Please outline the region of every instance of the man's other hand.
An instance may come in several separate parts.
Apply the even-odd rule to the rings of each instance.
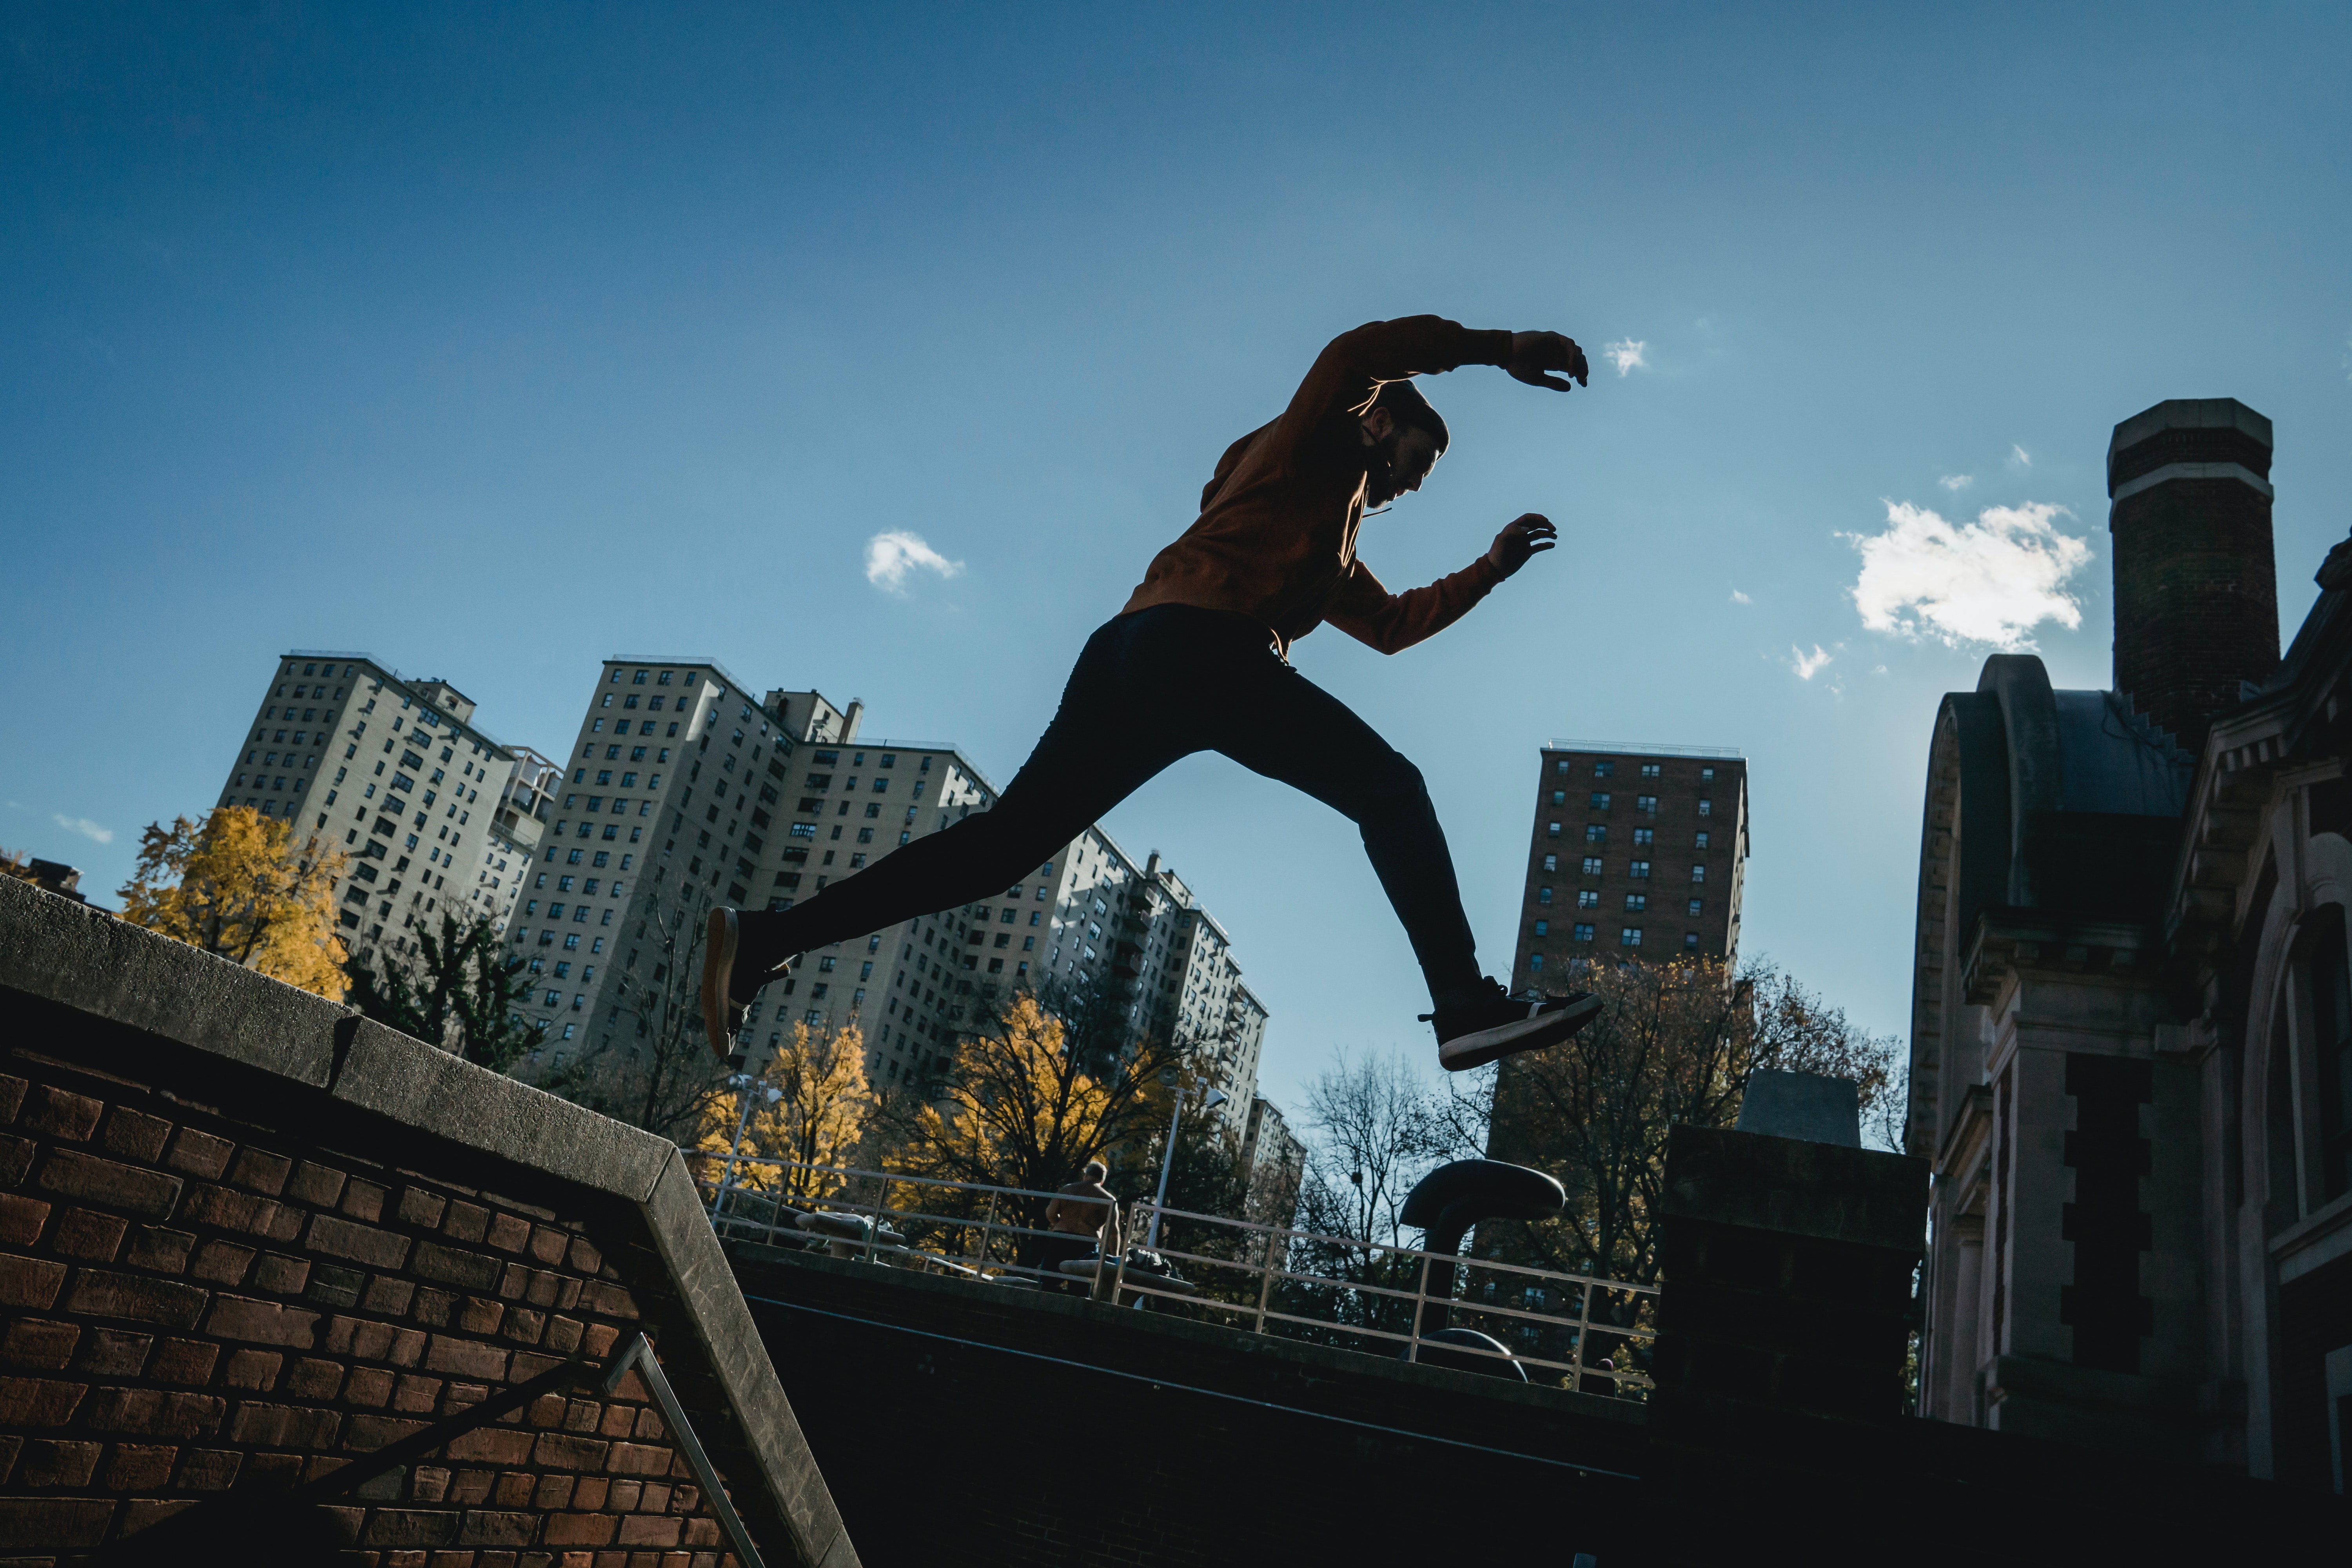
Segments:
[[[1559,333],[1548,331],[1516,331],[1512,334],[1511,361],[1505,368],[1513,378],[1523,383],[1565,392],[1571,389],[1570,382],[1549,372],[1563,372],[1580,384],[1589,385],[1589,366],[1583,352],[1574,341]]]
[[[1558,530],[1549,520],[1539,514],[1523,514],[1497,533],[1486,557],[1500,574],[1507,579],[1517,573],[1535,553],[1555,548]]]

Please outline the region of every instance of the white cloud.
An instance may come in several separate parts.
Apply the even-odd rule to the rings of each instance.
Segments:
[[[1883,676],[1888,674],[1889,670],[1886,665],[1881,664],[1874,667],[1872,674]]]
[[[1952,492],[1956,493],[1969,487],[1973,482],[1973,476],[1966,474],[1941,476],[1937,481],[1942,487]]]
[[[1833,655],[1824,651],[1817,642],[1809,656],[1799,647],[1792,644],[1790,667],[1801,679],[1809,681],[1823,668],[1832,662]]]
[[[1730,597],[1731,602],[1741,605],[1751,605],[1753,602],[1750,596],[1745,593],[1735,588],[1731,591]]]
[[[1604,344],[1602,353],[1614,366],[1622,379],[1635,368],[1648,368],[1646,358],[1646,342],[1629,338]]]
[[[868,581],[887,593],[904,597],[907,574],[915,569],[932,571],[948,579],[961,574],[965,563],[945,559],[919,535],[907,531],[892,531],[875,535],[867,543],[865,570]]]
[[[1983,509],[1974,521],[1956,525],[1930,510],[1889,500],[1885,531],[1878,535],[1843,534],[1863,556],[1862,569],[1851,594],[1869,630],[1918,640],[1937,639],[1950,646],[1979,645],[2012,652],[2032,648],[2031,629],[2045,620],[2073,629],[2080,625],[2080,605],[2062,585],[2093,558],[2086,542],[2059,532],[2051,520],[2072,513],[2060,505],[2035,503]]]
[[[2011,467],[2020,469],[2030,469],[2032,463],[2032,455],[2021,445],[2013,444],[2011,454],[2006,460]]]
[[[53,819],[58,826],[70,832],[80,835],[102,845],[110,843],[115,836],[114,831],[86,818],[66,816],[62,814],[53,814]]]

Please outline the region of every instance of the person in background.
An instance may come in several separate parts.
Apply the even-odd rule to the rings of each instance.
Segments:
[[[1108,1167],[1097,1158],[1087,1163],[1079,1180],[1066,1184],[1048,1205],[1045,1218],[1053,1236],[1039,1242],[1039,1265],[1051,1279],[1064,1261],[1090,1255],[1099,1249],[1105,1257],[1117,1258],[1122,1247],[1118,1201],[1104,1184]],[[1064,1289],[1086,1289],[1086,1282],[1066,1279],[1061,1283]]]

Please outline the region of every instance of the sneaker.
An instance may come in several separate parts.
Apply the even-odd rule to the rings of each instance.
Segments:
[[[748,1009],[733,1002],[729,994],[740,934],[735,910],[716,907],[708,915],[705,949],[700,984],[700,1008],[708,1042],[722,1066],[739,1065],[733,1041]]]
[[[1512,997],[1490,979],[1487,993],[1465,1003],[1442,1006],[1423,1019],[1433,1022],[1440,1044],[1440,1064],[1445,1070],[1459,1071],[1479,1067],[1510,1055],[1551,1047],[1570,1037],[1601,1011],[1601,999],[1587,992]]]

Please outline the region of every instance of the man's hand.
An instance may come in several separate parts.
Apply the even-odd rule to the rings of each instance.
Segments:
[[[1557,542],[1557,529],[1549,520],[1539,514],[1523,515],[1504,528],[1496,536],[1486,557],[1502,577],[1508,578],[1523,566],[1534,553],[1553,549]]]
[[[1551,331],[1515,331],[1512,335],[1511,360],[1505,369],[1514,379],[1523,383],[1565,392],[1571,389],[1570,382],[1548,372],[1564,372],[1579,384],[1589,385],[1589,366],[1583,352],[1573,340]]]

